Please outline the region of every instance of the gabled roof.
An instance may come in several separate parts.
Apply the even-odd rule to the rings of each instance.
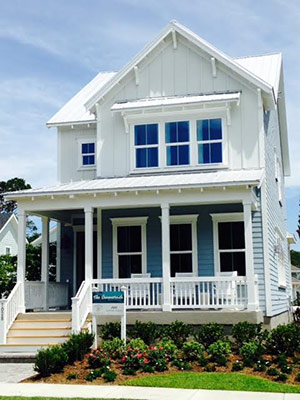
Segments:
[[[252,169],[250,170],[224,170],[208,172],[196,172],[164,174],[160,173],[155,175],[129,176],[125,177],[93,179],[93,180],[73,182],[45,188],[24,190],[16,192],[9,192],[5,194],[5,199],[16,199],[28,197],[35,197],[53,195],[62,195],[96,193],[130,192],[134,191],[163,190],[168,190],[182,188],[217,187],[230,186],[242,186],[247,185],[260,186],[263,173],[261,169]]]
[[[58,126],[83,123],[90,123],[95,122],[95,115],[86,110],[83,104],[87,101],[116,74],[115,72],[99,72],[96,76],[73,97],[46,123],[48,127],[54,126]]]
[[[98,90],[85,104],[87,109],[91,110],[100,99],[104,96],[125,76],[136,66],[164,39],[173,32],[178,33],[193,43],[198,47],[213,57],[218,61],[225,65],[242,77],[261,89],[267,94],[273,97],[273,89],[271,85],[245,68],[233,59],[222,52],[204,40],[184,26],[173,20],[171,23],[167,25],[155,39],[151,42],[139,53],[122,69],[107,83]]]
[[[10,221],[14,221],[16,225],[18,222],[14,213],[0,213],[0,234],[10,222]]]

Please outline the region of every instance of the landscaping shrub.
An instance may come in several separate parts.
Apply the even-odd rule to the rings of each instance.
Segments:
[[[115,359],[120,359],[125,350],[125,345],[124,341],[117,337],[111,340],[105,341],[104,341],[102,345],[102,348],[105,353],[109,354],[112,359],[117,360]]]
[[[216,370],[216,366],[213,364],[209,363],[205,368],[205,371],[208,372],[215,372]]]
[[[300,352],[300,326],[294,323],[291,323],[286,325],[280,325],[271,331],[267,341],[267,345],[269,350],[272,354],[278,354],[283,353],[288,356],[293,356],[295,352]]]
[[[68,357],[66,353],[61,346],[57,345],[46,349],[42,349],[38,351],[35,361],[34,370],[40,374],[43,377],[49,376],[50,374],[55,373],[61,372],[66,365],[68,361]]]
[[[87,332],[82,332],[78,334],[72,334],[69,339],[69,340],[62,344],[61,346],[66,353],[68,357],[68,364],[72,364],[76,361],[81,361],[84,357],[90,350],[93,344],[94,340],[94,334]]]
[[[279,354],[276,359],[275,362],[279,367],[286,366],[288,363],[287,358],[285,354]]]
[[[277,376],[279,375],[279,371],[275,368],[270,368],[268,369],[267,369],[266,373],[268,374],[266,375],[273,376]]]
[[[281,372],[287,374],[291,374],[293,372],[293,368],[287,365],[282,365],[281,368]]]
[[[143,364],[142,369],[143,372],[152,373],[156,372],[155,371],[154,367],[146,363],[147,364]]]
[[[254,371],[263,372],[265,372],[267,368],[266,362],[262,359],[260,359],[260,361],[259,359],[255,365],[254,370]]]
[[[189,336],[193,335],[194,331],[193,327],[182,322],[176,320],[176,321],[165,327],[162,329],[163,336],[174,341],[175,345],[179,348],[181,348],[183,344],[187,339]]]
[[[232,370],[233,372],[240,371],[244,368],[243,363],[237,360],[238,361],[235,361],[232,365]]]
[[[258,361],[259,357],[263,354],[263,349],[261,345],[256,343],[252,341],[252,342],[245,343],[240,347],[239,352],[242,357],[243,357],[244,365],[249,367],[253,366],[254,363]]]
[[[230,344],[228,342],[224,342],[224,341],[219,340],[216,342],[211,344],[208,349],[208,353],[210,354],[211,358],[211,360],[215,362],[219,365],[221,366],[225,366],[227,364],[227,360],[226,356],[230,354],[231,352]]]
[[[70,373],[72,374],[67,375],[66,379],[69,380],[74,380],[79,378],[79,375],[75,373]]]
[[[159,327],[154,323],[150,322],[144,323],[136,320],[135,325],[134,325],[128,330],[128,334],[131,338],[136,339],[134,338],[138,338],[142,339],[147,345],[155,344],[154,343],[160,336],[161,331]]]
[[[167,370],[168,370],[168,363],[170,360],[163,347],[161,347],[153,346],[149,348],[147,355],[147,360],[149,364],[149,365],[153,366],[156,371],[161,372]]]
[[[300,382],[300,373],[298,373],[296,377],[296,381],[299,382]]]
[[[104,341],[111,340],[112,340],[117,337],[120,338],[121,336],[121,326],[120,322],[111,322],[103,325],[100,330],[100,336]]]
[[[277,376],[276,381],[285,382],[288,378],[288,376],[286,374],[282,373],[281,373]]]
[[[137,370],[138,370],[143,366],[143,362],[147,364],[149,360],[144,361],[145,359],[144,353],[135,348],[128,348],[123,356],[121,360],[121,362],[123,365],[123,374],[126,375],[135,375]]]
[[[109,367],[110,363],[110,359],[106,353],[104,351],[96,349],[97,350],[94,350],[90,353],[88,355],[88,363],[90,368],[94,369],[105,368]]]
[[[187,341],[189,342],[185,342],[182,347],[182,351],[184,355],[185,358],[190,361],[196,361],[202,358],[203,357],[204,347],[203,345],[195,341]]]
[[[262,330],[262,323],[258,324],[251,323],[247,322],[240,322],[236,324],[235,324],[232,329],[232,335],[236,342],[239,346],[246,342],[250,342],[254,341],[260,343],[264,340],[265,340],[268,334],[268,331],[264,330]]]
[[[116,380],[117,374],[116,372],[108,370],[109,371],[106,371],[103,375],[103,379],[104,377],[105,382],[112,382]]]
[[[94,370],[90,372],[86,375],[85,379],[87,379],[85,380],[91,382],[96,379],[101,377],[103,372],[101,371],[103,370]]]
[[[146,351],[147,350],[147,346],[143,340],[139,338],[135,338],[137,339],[131,339],[127,346],[128,349],[133,349],[138,350],[142,352]]]
[[[206,349],[213,343],[218,341],[219,340],[224,341],[225,337],[224,330],[224,326],[220,324],[216,323],[208,323],[210,324],[201,325],[198,329],[198,330],[194,335],[197,341],[203,345]]]
[[[192,368],[192,366],[190,362],[185,361],[181,359],[177,359],[172,362],[172,365],[176,367],[180,370],[182,371],[185,370],[191,370]]]
[[[166,355],[169,359],[169,360],[173,360],[177,355],[178,353],[178,349],[173,340],[168,340],[164,339],[159,343],[160,347],[162,347]]]

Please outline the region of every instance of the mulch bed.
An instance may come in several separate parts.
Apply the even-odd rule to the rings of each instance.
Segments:
[[[76,362],[72,365],[67,365],[61,373],[53,374],[51,376],[43,378],[38,375],[23,381],[29,383],[37,382],[42,383],[71,384],[103,385],[121,385],[123,383],[136,377],[146,377],[156,375],[167,375],[171,373],[180,372],[178,368],[170,365],[168,371],[163,372],[147,373],[139,371],[136,376],[131,376],[123,375],[122,364],[116,361],[112,361],[111,366],[111,370],[117,372],[117,377],[115,381],[111,383],[106,383],[103,378],[98,378],[89,383],[85,378],[87,374],[93,370],[88,367],[87,359],[85,359],[81,362]],[[287,381],[284,383],[291,384],[300,384],[300,383],[295,380],[300,370],[300,364],[295,365],[292,358],[288,358],[289,365],[293,368],[293,372],[289,375]],[[276,381],[276,377],[271,377],[265,372],[254,371],[253,368],[245,368],[241,371],[235,373],[239,373],[262,377],[272,381]],[[225,372],[232,372],[232,364],[237,360],[241,361],[241,356],[233,355],[228,358],[228,363],[226,367],[222,367],[216,366],[216,372],[222,373]],[[188,372],[205,372],[205,368],[200,366],[196,363],[192,363],[192,369]],[[275,358],[267,355],[263,358],[272,362]],[[77,378],[71,380],[66,378],[72,374],[76,374]],[[270,367],[280,370],[277,365],[274,364]]]

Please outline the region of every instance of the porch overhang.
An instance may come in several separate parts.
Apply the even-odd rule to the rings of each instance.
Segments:
[[[32,189],[15,192],[5,193],[5,200],[34,200],[40,198],[49,198],[53,200],[58,197],[68,197],[71,199],[77,196],[92,196],[112,194],[116,196],[121,192],[137,194],[144,192],[154,192],[158,194],[161,192],[179,191],[195,189],[202,191],[205,189],[220,189],[245,187],[248,189],[255,187],[260,187],[263,177],[263,171],[259,169],[251,170],[238,170],[234,171],[224,170],[205,172],[201,171],[186,173],[182,173],[172,174],[162,173],[155,175],[147,175],[131,176],[115,178],[104,178],[84,181],[74,182],[38,189]]]

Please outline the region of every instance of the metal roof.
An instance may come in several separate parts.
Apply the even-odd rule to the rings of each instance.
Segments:
[[[249,71],[266,82],[273,87],[277,99],[280,79],[280,75],[282,63],[282,54],[280,53],[273,54],[256,56],[238,58],[234,61]]]
[[[103,86],[117,73],[113,72],[99,72],[96,76],[62,107],[47,123],[47,126],[56,126],[63,125],[76,124],[85,122],[90,123],[95,121],[95,115],[87,111],[84,105],[86,101],[87,101]]]
[[[105,178],[83,181],[73,182],[56,186],[6,193],[5,199],[17,199],[27,197],[35,197],[49,195],[84,194],[90,192],[101,192],[103,193],[121,191],[125,192],[134,191],[168,189],[207,187],[250,185],[259,185],[262,178],[262,170],[258,169],[254,170],[238,170],[232,171],[228,170],[224,170],[208,172],[196,172],[171,174],[163,173],[155,175],[132,176],[115,178]]]
[[[167,97],[149,98],[136,100],[132,101],[128,101],[116,102],[111,108],[112,111],[128,111],[137,109],[148,108],[182,105],[206,103],[230,102],[234,101],[238,102],[240,98],[240,92],[236,92],[232,93],[206,94],[199,95],[177,96]]]
[[[2,229],[6,224],[12,215],[12,213],[0,213],[0,232]]]

